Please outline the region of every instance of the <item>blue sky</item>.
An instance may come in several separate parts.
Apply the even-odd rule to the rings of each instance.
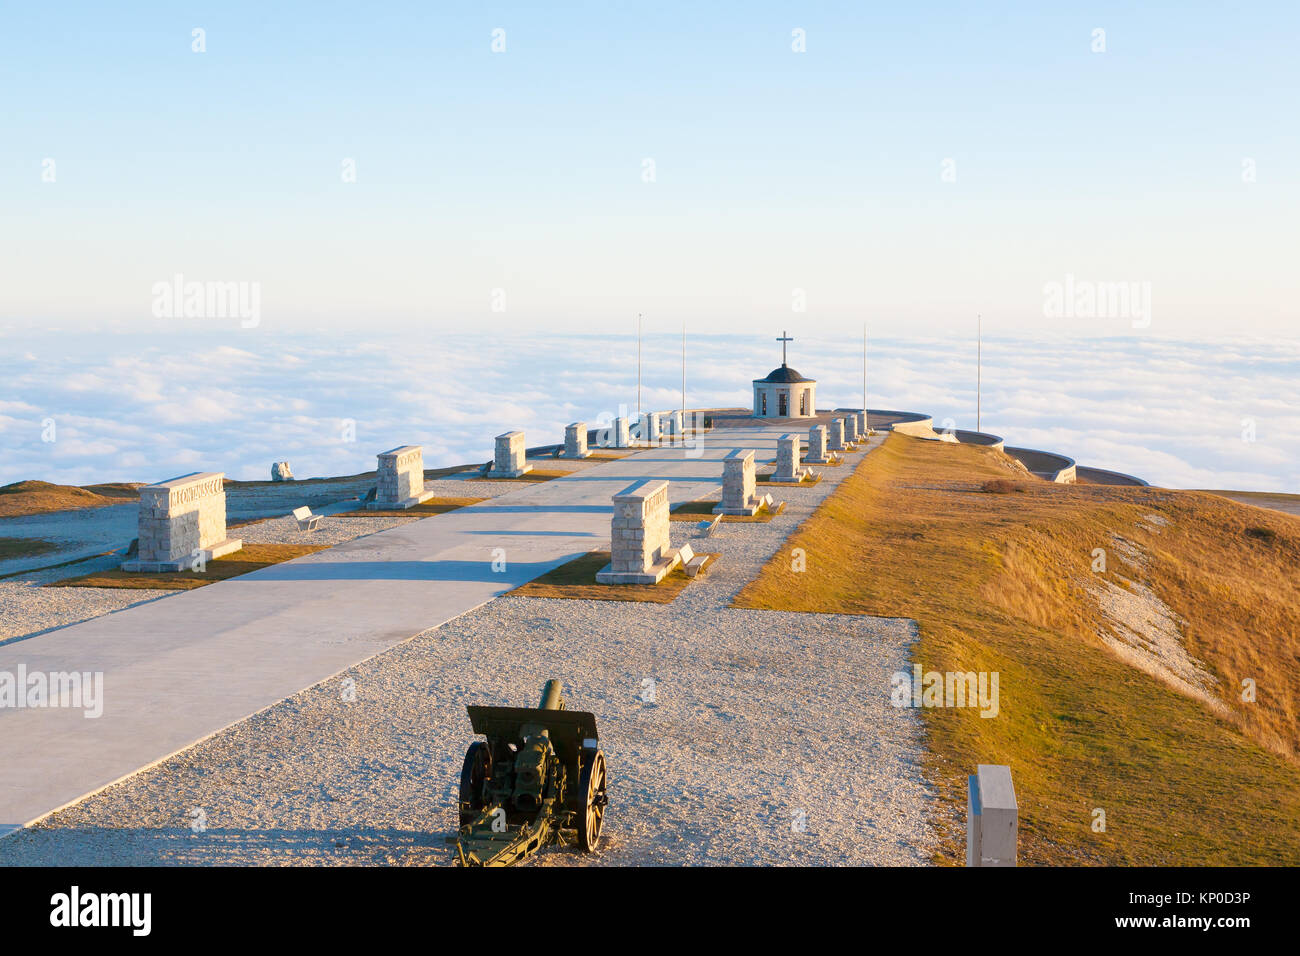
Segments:
[[[788,327],[823,336],[871,322],[878,335],[966,335],[977,311],[995,331],[1093,336],[1137,333],[1111,321],[1045,318],[1043,284],[1065,278],[1150,283],[1154,319],[1142,335],[1294,335],[1300,288],[1295,232],[1300,205],[1296,4],[861,4],[454,4],[260,3],[104,5],[8,4],[0,31],[0,320],[130,330],[148,316],[152,283],[171,278],[260,282],[266,326],[356,333],[415,325],[432,331],[474,328],[621,330],[641,310],[661,329],[681,324],[725,332]],[[1093,29],[1106,30],[1106,52],[1091,53]],[[206,53],[191,52],[193,28],[205,30]],[[806,31],[806,53],[792,52],[792,30]],[[505,53],[490,50],[495,28],[505,30]],[[343,160],[355,160],[356,182],[342,182]],[[491,312],[493,290],[504,290],[506,310]],[[56,181],[42,182],[44,160],[55,160]],[[802,291],[807,311],[792,312],[793,290]],[[654,160],[655,181],[643,182],[644,160]]]

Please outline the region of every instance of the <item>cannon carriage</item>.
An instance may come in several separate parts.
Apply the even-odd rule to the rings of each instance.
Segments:
[[[487,739],[471,744],[463,762],[459,791],[458,862],[463,866],[507,866],[518,863],[548,845],[573,840],[583,852],[592,852],[599,844],[607,799],[608,778],[605,757],[600,748],[593,713],[566,710],[559,680],[547,681],[538,708],[468,706],[473,731]]]

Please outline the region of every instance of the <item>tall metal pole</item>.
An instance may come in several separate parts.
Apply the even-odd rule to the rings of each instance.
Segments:
[[[685,401],[686,393],[685,389],[686,371],[686,325],[683,319],[682,336],[682,373],[681,396],[681,416],[684,430],[684,421]]]
[[[869,434],[871,430],[867,402],[867,325],[864,321],[863,342],[863,403],[864,425],[865,431]]]
[[[642,314],[638,312],[638,327],[637,325],[638,337],[637,366],[637,403],[638,423],[640,422],[641,414],[641,342]]]
[[[982,314],[977,314],[977,427],[976,431],[982,431],[981,422],[981,401],[982,379]]]

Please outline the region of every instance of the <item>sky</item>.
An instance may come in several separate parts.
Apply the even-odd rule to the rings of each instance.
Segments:
[[[1295,226],[1300,217],[1300,60],[1294,52],[1300,9],[1295,3],[906,3],[275,3],[6,4],[0,39],[0,322],[133,334],[149,330],[159,282],[242,283],[257,289],[262,329],[362,337],[400,329],[626,334],[637,312],[660,334],[688,324],[718,334],[780,331],[830,339],[870,326],[878,337],[968,339],[977,313],[988,331],[1038,341],[1209,337],[1287,339],[1295,335],[1300,287]],[[1049,290],[1067,283],[1099,288],[1132,282],[1143,313],[1052,309]]]

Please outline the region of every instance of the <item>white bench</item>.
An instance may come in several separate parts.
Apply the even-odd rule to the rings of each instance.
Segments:
[[[299,529],[310,532],[316,530],[322,516],[313,514],[309,508],[304,506],[294,510],[292,515],[297,521]]]
[[[710,519],[703,520],[697,523],[696,528],[697,528],[696,535],[702,537],[710,537],[718,525],[722,517],[720,514],[714,516]]]

